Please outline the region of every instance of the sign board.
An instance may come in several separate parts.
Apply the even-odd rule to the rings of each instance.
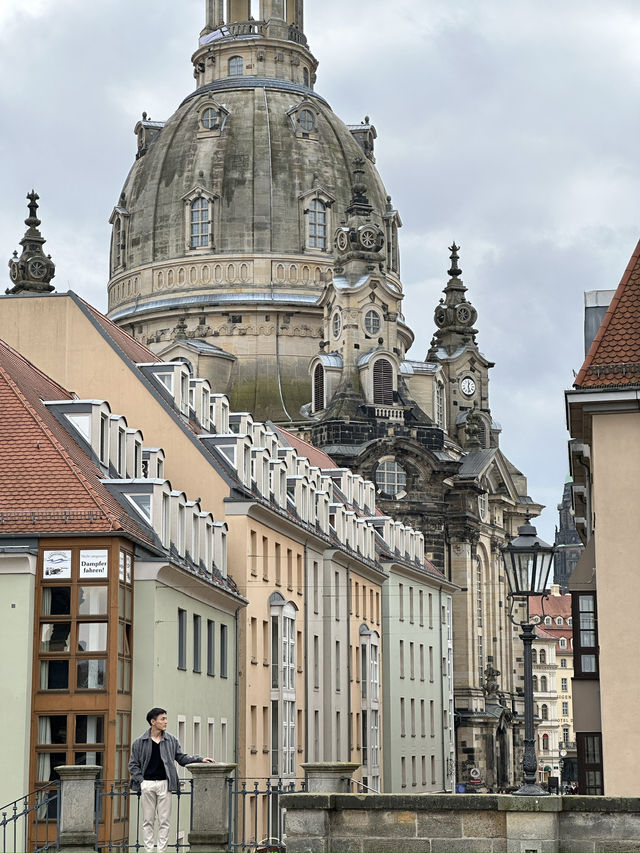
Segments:
[[[51,551],[44,551],[43,560],[43,579],[67,579],[71,578],[71,550],[61,550]]]
[[[80,555],[80,578],[86,579],[89,578],[108,578],[108,550],[81,550]]]

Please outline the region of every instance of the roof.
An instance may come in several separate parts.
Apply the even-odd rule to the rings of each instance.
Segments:
[[[553,618],[560,616],[565,619],[571,617],[572,613],[571,604],[571,594],[564,594],[562,595],[550,595],[543,600],[537,596],[530,598],[529,603],[530,611],[531,615],[549,616]],[[547,630],[551,627],[547,625]]]
[[[577,388],[602,388],[636,386],[640,386],[640,241],[634,251],[573,386]]]
[[[491,449],[473,450],[469,451],[464,457],[459,471],[457,472],[459,477],[475,477],[481,475],[497,453],[497,448],[489,448]]]
[[[108,334],[127,357],[135,363],[142,363],[157,362],[161,359],[151,350],[139,342],[74,292],[69,292],[70,297],[82,306],[93,318],[102,329]]]
[[[100,481],[103,475],[101,469],[92,461],[41,400],[70,400],[73,396],[5,343],[0,340],[0,446],[10,451],[2,454],[0,469],[0,534],[60,532],[94,534],[121,531],[149,544],[154,544],[148,533],[134,521]]]
[[[295,449],[299,456],[306,457],[312,466],[322,469],[338,468],[339,467],[335,462],[328,454],[312,445],[293,433],[279,426],[273,427],[284,442]]]

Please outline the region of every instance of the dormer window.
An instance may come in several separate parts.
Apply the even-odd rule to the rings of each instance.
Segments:
[[[126,496],[136,509],[148,523],[152,521],[152,497],[151,493],[146,493],[144,494],[127,494]]]
[[[315,129],[315,117],[311,110],[307,109],[302,109],[298,114],[298,123],[303,132],[310,133]]]
[[[311,201],[309,205],[308,216],[308,247],[318,249],[325,251],[327,247],[327,211],[325,203],[321,200],[316,198]]]
[[[243,76],[243,58],[240,56],[234,56],[229,59],[228,70],[229,76]]]
[[[191,248],[194,249],[209,246],[210,242],[210,232],[211,224],[210,207],[213,203],[203,197],[198,197],[191,204]]]
[[[201,126],[207,130],[213,130],[218,128],[220,123],[220,113],[215,109],[207,106],[200,116]]]

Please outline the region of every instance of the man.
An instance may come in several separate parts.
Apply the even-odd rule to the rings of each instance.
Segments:
[[[148,712],[146,718],[151,728],[133,742],[129,767],[132,789],[141,792],[143,823],[143,842],[145,851],[154,851],[154,825],[157,814],[158,828],[157,849],[158,853],[167,850],[171,811],[171,794],[178,791],[179,783],[175,765],[176,760],[182,767],[190,763],[213,762],[214,759],[188,755],[184,753],[178,739],[166,732],[168,720],[166,709],[155,707]]]

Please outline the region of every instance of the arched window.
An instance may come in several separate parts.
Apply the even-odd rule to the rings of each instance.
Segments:
[[[307,68],[305,66],[303,69],[303,85],[308,88],[310,80],[309,76],[309,72]]]
[[[327,246],[327,240],[326,236],[327,230],[327,220],[326,205],[321,200],[316,198],[310,201],[308,215],[308,242],[309,248],[313,248],[325,250]]]
[[[201,247],[208,246],[210,241],[210,233],[209,200],[203,197],[197,197],[191,204],[191,230],[190,245],[192,249]]]
[[[546,664],[546,651],[543,649],[541,649],[539,655],[539,663],[542,664]]]
[[[114,269],[116,269],[120,267],[122,263],[122,226],[120,217],[118,216],[114,222],[113,241],[114,253],[113,251]]]
[[[243,76],[243,58],[240,56],[234,56],[229,59],[228,67],[229,71],[229,76]]]
[[[556,625],[561,626],[563,625],[563,618],[561,617],[557,617],[556,620]]]
[[[536,649],[532,649],[532,663],[537,664],[538,661],[537,656],[537,651]]]
[[[313,398],[314,402],[313,406],[314,412],[321,411],[325,407],[324,400],[324,367],[319,363],[314,370],[313,381]]]
[[[548,710],[548,706],[544,703],[541,707],[541,719],[543,720],[547,720],[549,719]]]
[[[540,679],[540,691],[543,692],[547,692],[547,677],[543,675]]]
[[[567,645],[567,643],[566,638],[562,637],[559,641],[559,645],[561,649],[566,649]]]
[[[534,675],[532,679],[533,683],[533,691],[536,692],[538,691],[538,680],[537,676]]]
[[[552,625],[552,620],[550,616],[546,616],[544,619],[544,624],[549,626]]]
[[[543,734],[542,739],[542,751],[544,752],[548,752],[549,750],[549,735],[547,734]]]
[[[393,404],[393,369],[391,364],[387,359],[381,358],[375,362],[373,369],[373,400],[374,404],[388,406]]]

